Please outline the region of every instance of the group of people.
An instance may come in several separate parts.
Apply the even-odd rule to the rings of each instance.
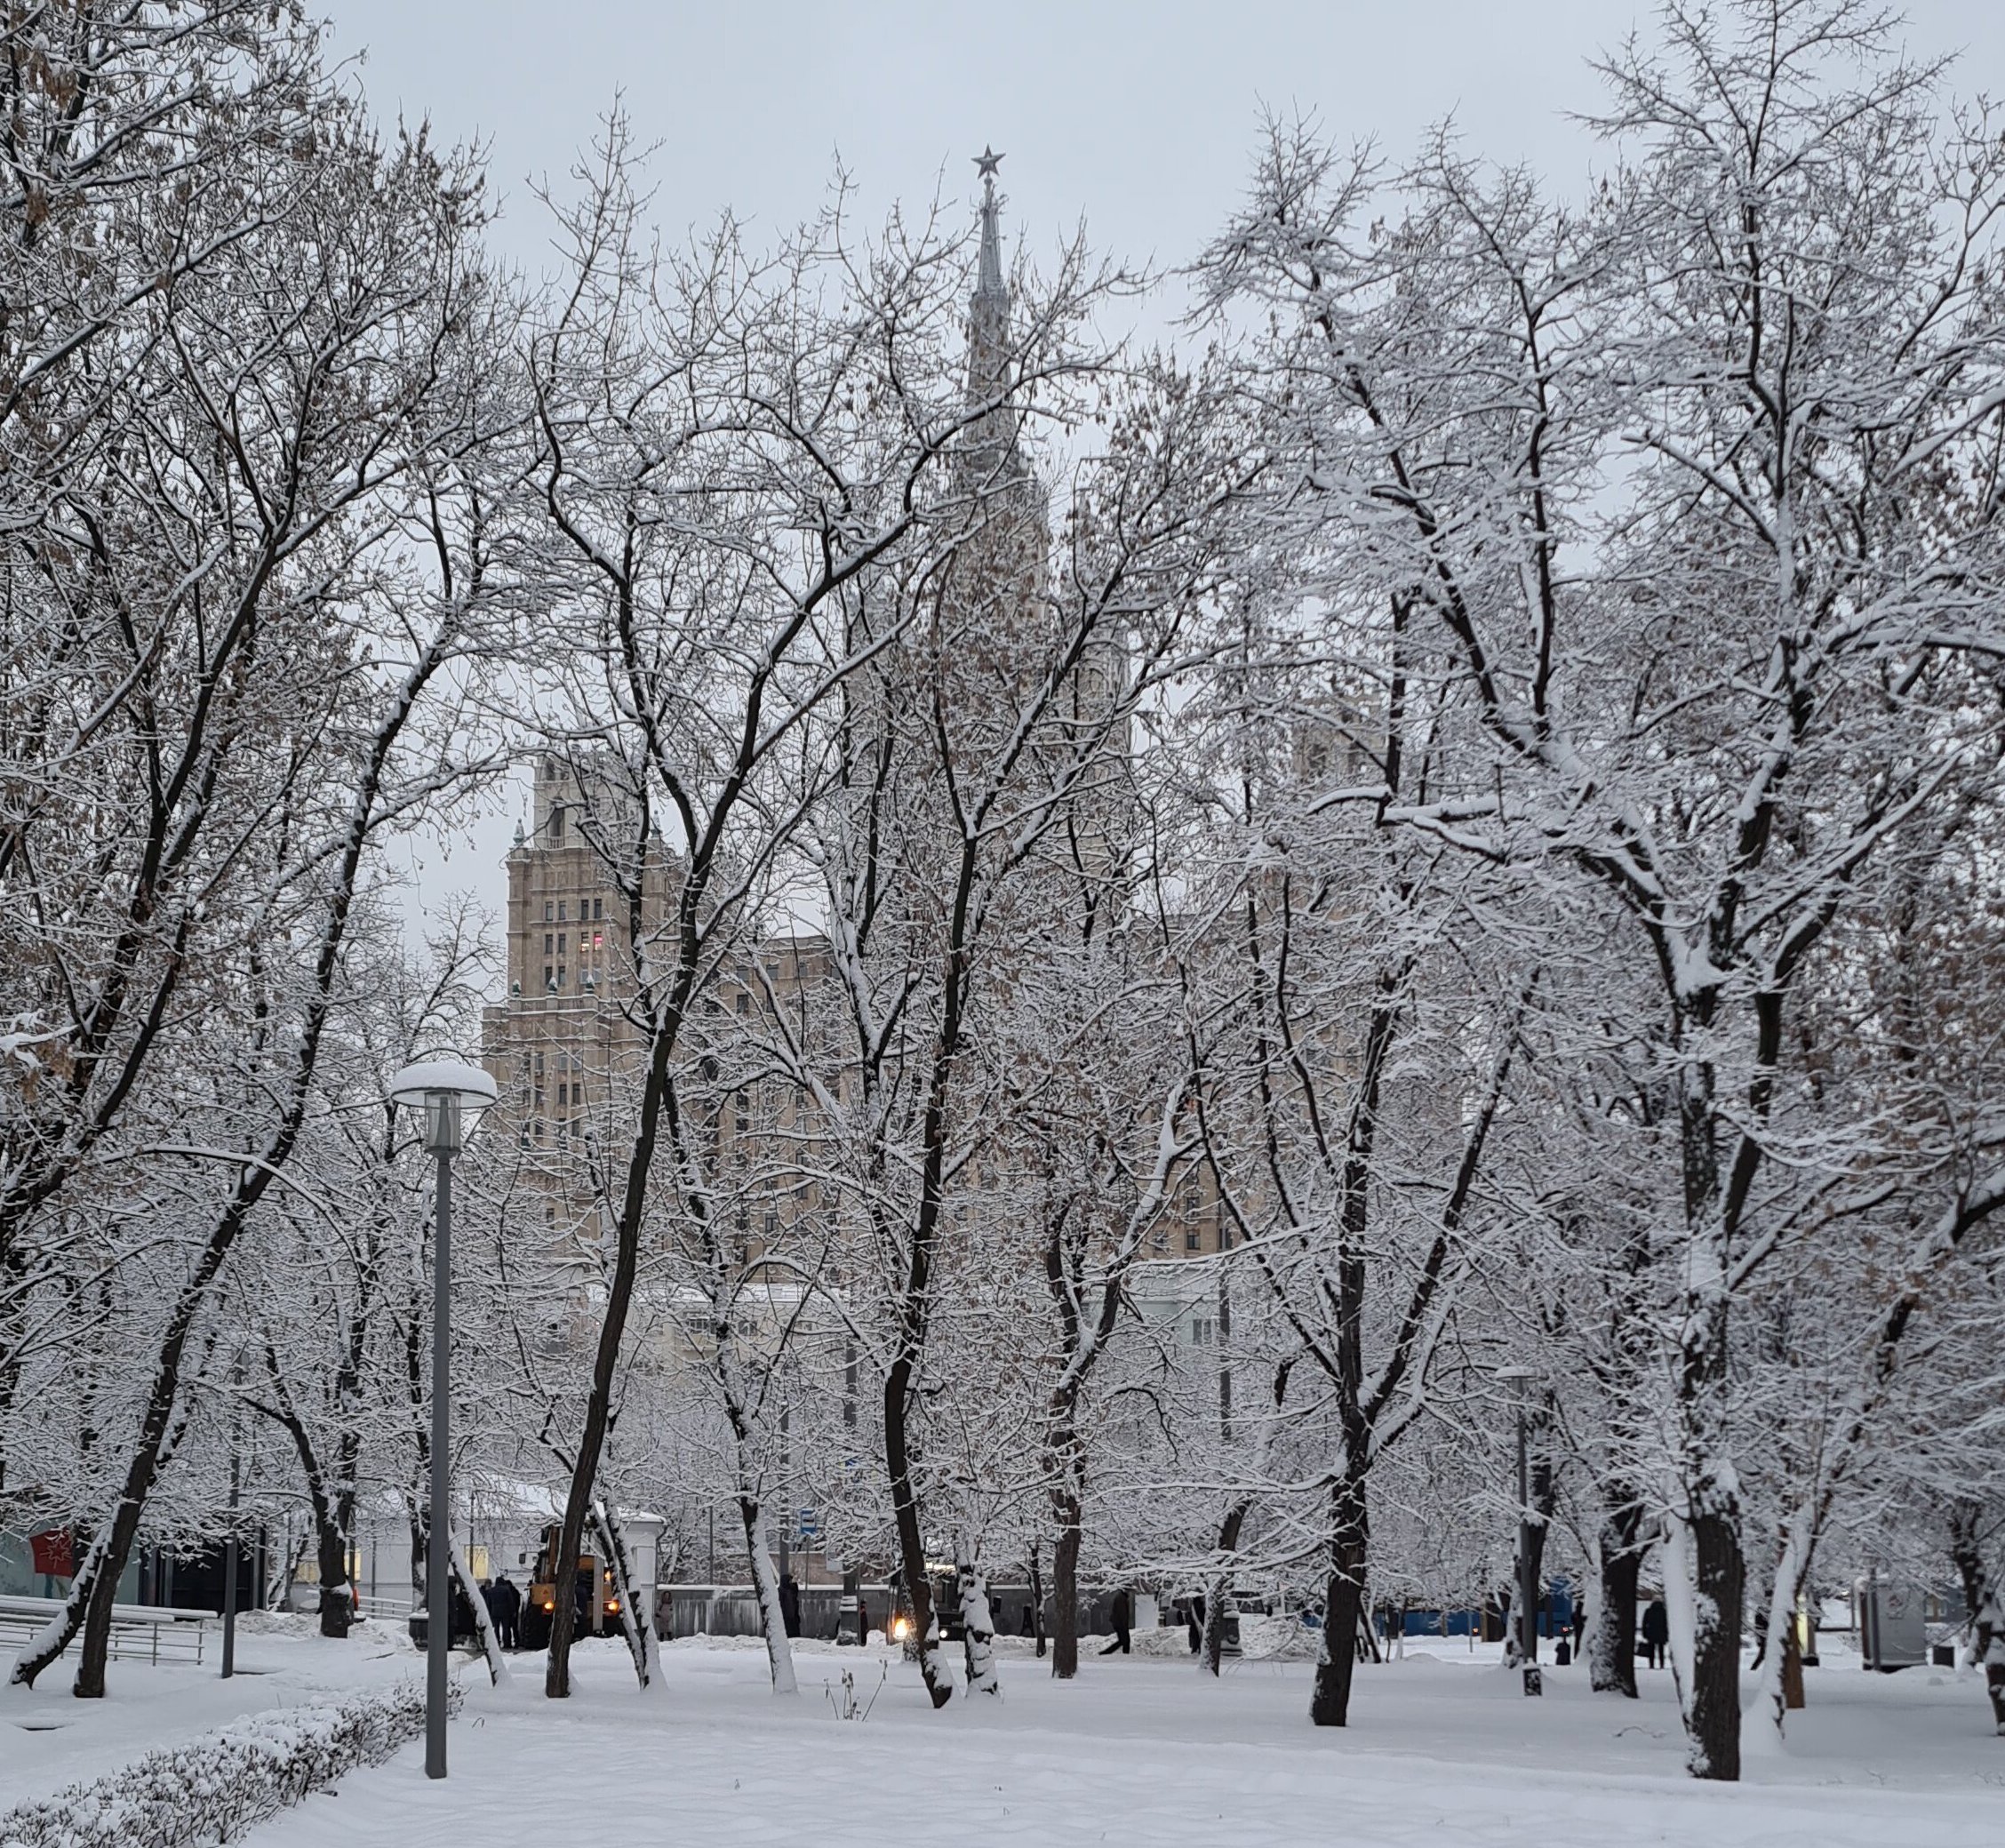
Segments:
[[[479,1589],[500,1648],[512,1652],[518,1648],[518,1625],[523,1604],[523,1594],[504,1571],[496,1580],[481,1580]]]

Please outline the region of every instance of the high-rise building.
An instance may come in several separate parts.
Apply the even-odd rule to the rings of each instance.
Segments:
[[[501,1092],[495,1126],[519,1155],[519,1226],[543,1226],[545,1256],[560,1266],[598,1234],[593,1202],[623,1178],[646,1038],[631,1016],[641,978],[634,946],[659,942],[680,887],[677,859],[658,837],[640,845],[636,802],[614,765],[585,750],[550,749],[535,763],[532,808],[508,855],[506,996],[483,1012],[483,1058]],[[995,156],[985,151],[977,276],[969,308],[968,428],[955,453],[955,477],[971,537],[955,557],[942,606],[954,633],[918,626],[845,692],[865,724],[888,723],[900,674],[951,676],[956,753],[980,754],[1008,724],[1029,676],[1047,672],[1049,519],[1043,492],[1024,455],[1012,388],[1010,300],[1002,260]],[[706,980],[681,1050],[715,1082],[699,1084],[699,1132],[717,1164],[725,1236],[742,1256],[771,1247],[815,1202],[814,1183],[785,1177],[812,1170],[813,1112],[805,1092],[764,1079],[735,1085],[704,1049],[730,1043],[728,1017],[759,1013],[788,996],[803,1020],[827,1020],[828,945],[811,932],[771,938]],[[1026,901],[1042,926],[1054,912],[1104,907],[1122,880],[1118,764],[1100,763],[1077,780],[1066,836],[1073,864]],[[1104,722],[1122,674],[1120,637],[1101,636],[1079,661],[1050,748],[1063,754],[1070,731]],[[1173,1212],[1154,1234],[1149,1256],[1180,1259],[1218,1249],[1218,1215],[1202,1177],[1182,1182]]]

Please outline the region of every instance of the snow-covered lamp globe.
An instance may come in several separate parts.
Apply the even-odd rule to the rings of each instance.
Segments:
[[[456,1153],[462,1148],[473,1119],[499,1100],[494,1079],[482,1068],[452,1060],[435,1060],[415,1063],[402,1069],[392,1081],[388,1093],[390,1100],[418,1114],[423,1125],[423,1147],[435,1153]]]

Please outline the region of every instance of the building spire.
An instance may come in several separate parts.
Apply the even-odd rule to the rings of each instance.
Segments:
[[[1002,260],[996,176],[1002,156],[987,146],[974,160],[982,181],[979,248],[976,284],[970,301],[968,397],[977,419],[971,432],[970,460],[984,475],[1017,472],[1015,420],[1007,405],[1012,388],[1010,324],[1010,300]]]
[[[974,159],[983,183],[979,262],[975,296],[977,301],[994,300],[1007,308],[1007,293],[1002,277],[995,180],[1001,161],[1004,156],[985,145],[984,152]]]

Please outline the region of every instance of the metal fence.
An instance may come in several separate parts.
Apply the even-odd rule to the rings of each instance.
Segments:
[[[113,1660],[198,1664],[204,1662],[209,1626],[216,1620],[213,1613],[177,1609],[123,1606],[115,1611],[108,1654]],[[60,1608],[56,1600],[0,1599],[0,1646],[16,1650],[32,1642]],[[74,1638],[64,1653],[74,1654],[79,1642]]]

